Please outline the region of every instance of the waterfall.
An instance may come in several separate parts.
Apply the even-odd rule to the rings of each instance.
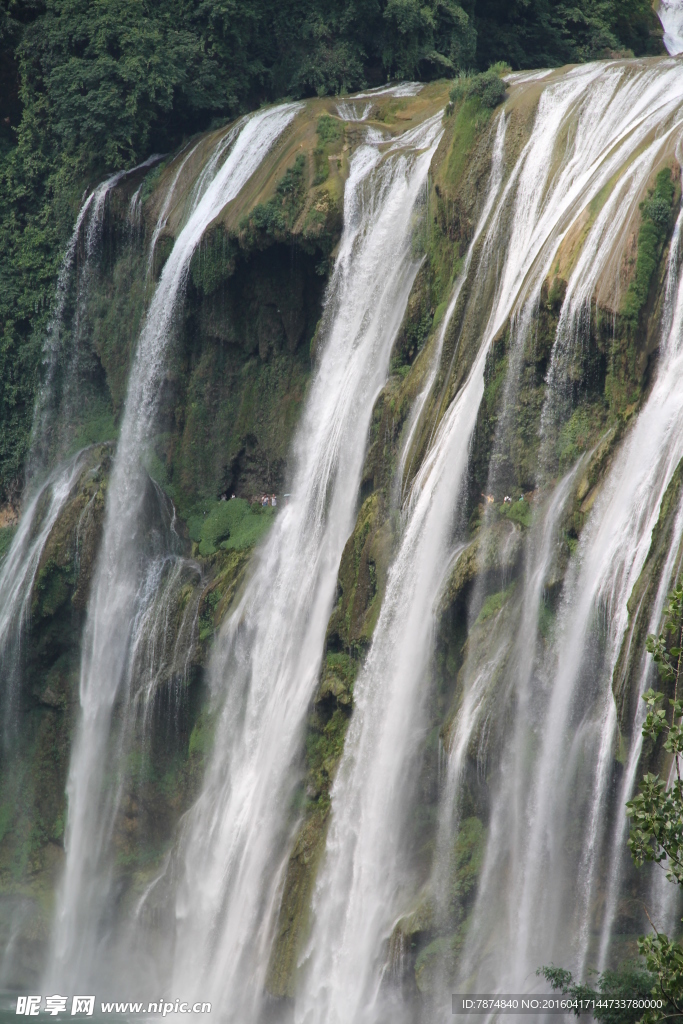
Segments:
[[[117,172],[99,185],[87,196],[82,204],[59,271],[54,302],[43,348],[43,380],[37,396],[34,412],[29,456],[26,471],[28,488],[37,481],[68,452],[72,439],[73,420],[77,420],[83,398],[79,391],[79,370],[87,319],[86,309],[99,261],[107,199],[114,188],[124,179],[154,165],[162,158],[156,153],[132,169]]]
[[[502,182],[504,163],[504,148],[506,132],[506,119],[502,117],[498,119],[492,157],[492,165],[487,199],[466,255],[463,268],[456,281],[440,328],[438,332],[434,349],[430,356],[431,364],[422,388],[411,410],[405,438],[403,442],[396,477],[397,488],[402,489],[401,497],[405,496],[404,491],[408,481],[403,482],[405,475],[409,478],[412,465],[413,445],[425,408],[430,397],[439,371],[445,338],[463,288],[467,280],[473,257]]]
[[[569,571],[551,652],[538,653],[531,675],[526,664],[515,682],[516,726],[497,781],[485,862],[460,973],[461,981],[482,991],[489,985],[522,992],[532,971],[543,963],[562,962],[581,973],[596,950],[591,937],[594,889],[607,817],[607,797],[614,755],[616,712],[611,689],[612,674],[628,622],[628,599],[645,561],[664,492],[680,457],[680,398],[675,397],[677,343],[665,329],[662,362],[653,391],[626,440],[596,502]],[[595,91],[587,120],[586,146],[609,149],[608,122],[620,146],[615,151],[625,170],[592,226],[570,278],[551,361],[543,427],[562,412],[566,397],[552,386],[556,369],[582,337],[582,319],[603,278],[616,278],[611,254],[662,153],[680,129],[683,79],[666,64],[653,74],[643,73],[620,85],[609,105],[600,106],[600,89]],[[457,800],[457,781],[454,777],[445,802]],[[652,99],[657,110],[652,122],[646,107]],[[616,814],[623,839],[623,813]],[[609,938],[603,942],[603,964]]]
[[[34,584],[46,542],[61,512],[71,496],[85,464],[82,452],[50,473],[23,511],[21,520],[9,551],[0,566],[0,668],[3,685],[1,700],[3,724],[3,744],[8,748],[15,731],[20,673],[21,650],[26,626],[29,620]]]
[[[642,769],[643,692],[655,678],[642,635],[659,630],[666,598],[683,560],[683,498],[670,499],[683,461],[683,212],[652,285],[647,332],[625,355],[650,361],[630,399],[588,399],[590,444],[560,448],[580,405],[594,348],[606,364],[623,340],[620,313],[638,251],[637,231],[657,173],[683,154],[683,65],[667,58],[608,62],[510,75],[511,100],[492,111],[476,104],[434,114],[442,84],[405,83],[310,105],[313,120],[328,108],[350,123],[330,160],[302,102],[266,108],[186,144],[155,191],[153,231],[143,183],[128,183],[118,239],[144,249],[113,267],[142,268],[146,309],[137,340],[111,473],[84,494],[95,459],[110,462],[113,443],[72,453],[89,324],[98,324],[111,193],[131,172],[118,172],[85,196],[62,264],[45,349],[45,380],[37,401],[22,518],[0,568],[0,659],[5,760],[10,762],[23,703],[22,649],[60,517],[69,531],[67,578],[79,569],[79,537],[102,538],[93,568],[80,657],[79,704],[68,775],[65,853],[44,977],[45,991],[209,1001],[227,1024],[286,1021],[292,1024],[407,1024],[444,1011],[451,990],[528,992],[538,966],[555,962],[582,978],[622,957],[620,923],[630,885],[625,805]],[[281,311],[284,334],[266,374],[294,373],[281,407],[302,407],[288,463],[288,496],[257,549],[188,557],[195,513],[179,524],[173,502],[152,477],[156,448],[178,434],[160,435],[172,349],[188,313],[200,337],[189,362],[208,340],[231,350],[223,363],[230,381],[256,362],[242,317],[310,284],[311,292]],[[353,703],[345,735],[326,764],[331,804],[315,803],[315,842],[301,852],[313,805],[303,783],[320,701],[337,636],[330,615],[347,578],[343,567],[361,531],[373,413],[401,416],[382,439],[385,475],[375,491],[385,555],[368,647],[353,646]],[[302,203],[292,234],[246,236],[214,238],[215,223],[233,223],[273,186],[274,166],[299,154]],[[33,890],[10,902],[0,979],[13,984],[36,900]],[[343,224],[315,335],[311,377],[301,339],[317,304],[343,183]],[[501,494],[530,422],[539,456],[523,460],[525,506],[478,499]],[[392,355],[426,317],[425,295],[435,324],[414,365],[390,375]],[[456,892],[456,856],[473,820],[480,831],[467,900]],[[652,873],[643,880],[659,926],[672,923],[676,901]],[[192,260],[205,245],[211,288],[183,308]],[[477,117],[466,168],[457,178],[450,160],[472,109]],[[231,606],[211,646],[205,644],[209,597]],[[273,981],[279,945],[288,926],[287,996]],[[291,878],[314,846],[289,924]],[[396,109],[412,126],[387,130],[373,119]],[[34,692],[49,725],[63,711]],[[220,428],[231,460],[240,428]],[[449,238],[433,227],[450,203]],[[293,311],[303,325],[293,341],[284,318]],[[673,39],[674,5],[663,2],[662,16]],[[235,564],[234,595],[218,589]],[[239,406],[241,381],[224,405]],[[417,243],[429,234],[428,265]],[[211,389],[208,372],[190,384]],[[458,245],[455,268],[443,264]]]
[[[120,779],[126,752],[128,702],[135,697],[131,684],[130,660],[138,646],[138,626],[149,610],[149,597],[158,582],[159,560],[173,555],[173,518],[163,497],[147,483],[142,462],[151,441],[166,352],[173,333],[175,313],[188,275],[191,258],[206,228],[230,200],[235,198],[300,108],[291,104],[265,110],[242,122],[239,132],[232,135],[228,156],[195,200],[162,272],[144,321],[133,364],[114,466],[108,488],[104,533],[93,582],[83,642],[80,685],[81,716],[73,747],[67,787],[66,865],[59,894],[48,974],[50,984],[70,989],[87,980],[101,950],[98,946],[110,893],[110,839],[121,796]]]
[[[663,318],[662,362],[652,395],[642,413],[629,445],[629,464],[616,468],[627,474],[637,472],[635,461],[641,457],[645,437],[650,445],[652,432],[659,436],[659,467],[667,459],[666,475],[677,465],[671,460],[683,457],[683,447],[676,436],[683,428],[683,402],[677,392],[676,382],[683,366],[683,282],[680,277],[680,246],[683,212],[678,217],[671,245]],[[606,965],[616,913],[628,825],[625,809],[626,801],[632,798],[642,749],[642,729],[647,711],[641,697],[652,683],[653,669],[651,659],[643,652],[634,718],[631,732],[632,740],[618,802],[615,826],[613,831],[609,880],[600,945],[598,965],[602,970]],[[673,525],[667,558],[661,572],[658,589],[650,613],[648,633],[658,633],[667,596],[681,569],[681,543],[683,539],[683,502],[681,502]],[[637,436],[641,429],[648,433]]]
[[[292,824],[291,800],[307,708],[314,695],[341,554],[353,524],[366,440],[373,404],[387,377],[391,350],[419,264],[410,251],[415,206],[424,189],[429,166],[441,134],[440,113],[392,143],[372,128],[353,156],[345,189],[343,235],[326,299],[318,349],[321,353],[295,444],[291,503],[279,513],[243,598],[221,633],[209,671],[216,702],[222,703],[203,792],[186,821],[176,913],[179,927],[174,972],[174,988],[218,1001],[230,1021],[256,1020],[264,983],[279,888]]]
[[[16,705],[22,641],[29,618],[33,587],[45,545],[60,514],[72,494],[84,466],[83,452],[62,462],[68,445],[68,423],[73,414],[75,399],[75,379],[81,340],[80,322],[97,260],[107,197],[112,189],[128,172],[119,172],[103,182],[86,197],[81,206],[61,264],[43,350],[44,378],[36,398],[21,520],[9,550],[0,566],[0,666],[3,676],[3,734],[6,745],[16,725]],[[84,259],[79,264],[78,255],[79,244],[84,248]],[[152,157],[137,169],[150,165],[159,157]],[[49,461],[57,464],[49,473],[47,467]],[[71,315],[68,306],[75,305]]]
[[[543,87],[531,137],[499,192],[483,236],[482,255],[493,252],[497,258],[473,263],[474,284],[458,329],[478,347],[469,374],[442,420],[405,501],[401,542],[395,557],[369,655],[354,687],[354,713],[332,793],[332,814],[326,852],[313,899],[313,927],[305,954],[303,992],[297,1002],[296,1019],[311,1024],[383,1019],[383,940],[387,940],[399,915],[407,910],[410,889],[401,846],[426,698],[435,611],[451,547],[459,532],[458,515],[470,442],[484,386],[484,366],[491,341],[514,313],[521,328],[512,332],[512,349],[524,343],[525,329],[564,239],[585,211],[612,181],[607,197],[643,147],[648,154],[637,167],[640,188],[679,124],[683,79],[675,65],[625,67],[618,65],[580,67]],[[466,964],[481,966],[474,983],[483,992],[491,985],[523,986],[529,971],[551,953],[556,904],[542,878],[554,791],[548,784],[573,753],[557,754],[572,737],[561,730],[569,690],[563,679],[582,644],[574,629],[560,662],[546,723],[549,738],[541,731],[534,791],[523,820],[535,841],[525,839],[518,883],[480,897],[478,905],[495,916],[498,931],[507,941],[489,977],[474,925]],[[479,726],[486,703],[476,689],[489,685],[494,674],[485,672],[467,682],[450,756],[443,814],[450,814],[458,796],[458,761]],[[497,860],[508,855],[511,830],[507,821],[493,820],[490,833],[500,841]],[[625,183],[615,193],[619,215],[628,215],[636,200]],[[610,537],[611,565],[618,565],[614,545],[624,538],[613,524],[599,539],[603,553]],[[529,948],[532,919],[540,936],[537,964]],[[581,606],[592,604],[581,585],[575,590]],[[551,506],[549,527],[554,527],[562,502]],[[673,459],[668,459],[660,474],[665,487]],[[649,500],[656,515],[659,477]],[[511,812],[504,798],[496,801],[499,815]],[[631,568],[638,573],[637,531]],[[569,805],[569,793],[562,788],[560,802]],[[541,916],[540,891],[548,902]],[[486,857],[497,857],[492,846]]]
[[[672,55],[677,55],[683,52],[683,5],[680,0],[660,0],[657,12],[664,29],[664,35],[663,40],[668,53]]]

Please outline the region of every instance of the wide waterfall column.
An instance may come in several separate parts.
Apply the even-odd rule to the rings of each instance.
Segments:
[[[432,615],[452,544],[460,491],[483,385],[483,371],[489,344],[505,324],[539,293],[572,226],[656,132],[661,132],[644,163],[635,168],[643,181],[680,121],[683,81],[682,71],[669,65],[653,68],[643,65],[624,76],[621,66],[590,66],[548,83],[542,90],[532,136],[513,169],[492,214],[489,235],[499,262],[491,271],[487,292],[474,287],[470,315],[463,314],[463,329],[478,323],[480,343],[474,365],[439,427],[405,504],[403,531],[368,658],[354,688],[355,709],[332,793],[332,814],[325,859],[318,877],[313,904],[314,924],[303,962],[302,993],[297,997],[296,1019],[304,1024],[383,1020],[387,1012],[382,985],[386,953],[382,951],[398,918],[409,909],[401,847],[402,827],[410,797],[409,780],[417,747],[432,638]],[[532,965],[525,961],[523,977],[518,972],[526,942],[526,918],[500,969],[511,985],[520,984]],[[462,737],[462,751],[481,724],[476,700]],[[524,901],[532,874],[525,870],[518,896]],[[515,908],[496,905],[498,923],[503,913],[515,920]],[[635,196],[626,190],[626,209],[632,211]],[[489,295],[484,311],[476,306],[480,294]],[[445,799],[455,801],[458,794],[450,788]],[[504,844],[507,831],[496,829]]]
[[[110,837],[121,794],[120,779],[126,751],[130,690],[126,687],[129,650],[145,587],[146,572],[153,567],[145,551],[145,519],[146,476],[141,465],[153,436],[158,398],[178,303],[182,298],[192,256],[206,229],[227,203],[239,193],[300,107],[291,103],[262,111],[243,122],[226,159],[193,198],[193,207],[164,266],[144,322],[132,367],[116,456],[108,491],[104,533],[93,584],[84,638],[80,686],[81,716],[72,753],[67,790],[69,806],[65,840],[66,865],[58,899],[47,988],[73,989],[91,982],[98,967],[98,938],[111,887]],[[112,735],[112,716],[118,700],[120,726]]]
[[[211,681],[217,704],[223,703],[203,793],[187,818],[182,853],[183,874],[176,910],[179,925],[173,986],[219,1002],[226,1019],[241,1023],[258,1019],[282,869],[287,857],[290,825],[287,818],[308,706],[315,690],[341,554],[352,528],[372,408],[388,374],[390,354],[419,265],[411,251],[414,208],[425,187],[429,166],[441,134],[441,112],[394,141],[372,128],[352,159],[344,200],[344,230],[326,300],[319,347],[321,353],[296,441],[292,502],[278,515],[242,601],[225,625],[211,663]]]

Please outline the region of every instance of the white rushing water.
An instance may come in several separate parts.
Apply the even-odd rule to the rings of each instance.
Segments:
[[[22,642],[29,619],[33,585],[46,542],[82,470],[83,460],[80,455],[59,463],[68,442],[61,425],[70,420],[75,394],[74,368],[79,356],[79,314],[86,301],[102,230],[106,198],[125,172],[119,172],[102,183],[86,197],[81,206],[60,268],[43,350],[44,377],[35,404],[21,520],[9,550],[0,567],[0,667],[3,677],[3,734],[6,742],[14,728]],[[79,245],[84,247],[84,259],[78,263],[77,254]],[[67,307],[71,298],[75,306],[73,316],[69,317]],[[47,468],[50,460],[58,463],[50,473]]]
[[[433,615],[448,557],[474,426],[484,386],[483,371],[490,342],[514,311],[533,308],[567,230],[617,172],[628,167],[645,143],[649,157],[635,167],[642,187],[668,138],[680,122],[683,74],[673,63],[658,66],[591,65],[569,73],[546,86],[540,98],[532,135],[498,196],[484,237],[483,252],[496,252],[496,259],[472,267],[478,279],[463,320],[481,317],[482,297],[489,291],[478,331],[481,342],[469,376],[445,415],[416,478],[404,511],[403,535],[390,574],[370,653],[355,685],[353,716],[332,794],[332,813],[326,853],[313,898],[313,925],[303,964],[303,990],[297,1002],[296,1020],[310,1024],[383,1020],[382,985],[384,957],[382,946],[405,905],[407,881],[400,850],[421,726],[433,632]],[[558,698],[560,711],[550,710],[526,820],[527,831],[534,834],[514,864],[520,868],[519,882],[480,899],[502,933],[501,898],[510,916],[508,943],[493,978],[483,970],[477,981],[523,983],[530,968],[538,966],[530,952],[532,925],[542,918],[540,950],[547,959],[549,936],[556,921],[551,891],[543,884],[554,796],[570,806],[566,791],[548,786],[566,760],[551,747],[571,740],[562,729],[562,698]],[[480,721],[474,691],[464,695],[462,742],[453,747],[444,811],[450,814],[458,796],[458,759]],[[572,690],[580,642],[572,631],[573,648],[563,654],[554,692],[567,696]],[[625,215],[636,200],[626,184],[618,186],[614,209]],[[507,854],[511,831],[491,826]],[[618,529],[610,534],[612,566],[622,537]],[[637,575],[640,532],[635,532],[632,568]],[[465,962],[488,966],[475,951]],[[520,330],[512,346],[523,344],[525,331]],[[559,503],[549,521],[552,527],[562,507]],[[607,230],[599,217],[595,231]],[[594,281],[600,268],[593,260]]]
[[[81,358],[86,321],[85,312],[94,277],[99,265],[102,234],[108,197],[112,191],[123,179],[154,165],[161,157],[155,154],[134,168],[116,173],[97,186],[83,201],[60,268],[53,305],[43,348],[43,379],[38,393],[34,410],[29,459],[26,470],[28,488],[42,477],[68,450],[71,437],[71,428],[79,410],[79,362]]]
[[[611,678],[630,623],[629,598],[645,564],[664,493],[683,454],[683,291],[678,254],[681,219],[672,244],[658,358],[650,392],[618,446],[571,561],[550,632],[539,629],[565,513],[590,454],[554,480],[557,435],[573,409],[572,367],[581,356],[597,300],[619,308],[624,252],[649,183],[683,130],[683,66],[668,58],[658,62],[611,62],[517,76],[513,86],[540,94],[531,137],[520,149],[510,135],[508,107],[498,109],[491,124],[491,171],[476,224],[403,434],[393,493],[402,505],[393,517],[395,549],[372,642],[355,684],[353,713],[335,780],[325,850],[318,869],[291,1006],[264,1007],[264,989],[291,842],[300,823],[298,796],[306,718],[317,686],[342,553],[353,528],[373,406],[388,377],[391,353],[420,264],[413,245],[431,162],[443,133],[439,114],[395,139],[361,123],[344,193],[344,226],[316,340],[316,364],[293,448],[291,502],[280,510],[214,646],[208,668],[212,704],[205,712],[212,743],[200,796],[181,820],[175,845],[126,918],[115,882],[116,835],[131,782],[131,751],[146,759],[159,693],[182,701],[193,650],[203,571],[183,555],[172,504],[143,469],[156,429],[157,406],[192,258],[208,227],[248,182],[302,106],[296,103],[265,109],[179,155],[160,210],[148,253],[149,304],[134,357],[84,632],[78,720],[67,784],[66,863],[58,897],[46,985],[51,991],[109,989],[125,978],[153,998],[164,987],[181,999],[211,1001],[227,1023],[251,1024],[282,1011],[297,1024],[401,1024],[419,1013],[392,984],[388,952],[396,928],[428,891],[437,928],[447,922],[451,861],[476,740],[490,796],[484,863],[459,965],[459,983],[473,990],[525,991],[536,968],[553,960],[581,974],[589,964],[608,965],[622,896],[627,823],[621,809],[635,787],[641,749],[642,707],[636,708],[623,773],[614,787],[618,732]],[[558,271],[563,242],[580,238],[580,250],[566,271],[568,282],[548,370],[534,521],[524,536],[524,574],[510,602],[514,627],[502,627],[484,653],[467,650],[457,714],[449,729],[432,879],[419,878],[409,853],[411,820],[426,735],[436,626],[443,586],[466,544],[463,517],[474,432],[484,392],[487,358],[505,326],[508,361],[489,480],[504,449],[543,286]],[[44,545],[83,470],[84,452],[58,467],[29,500],[0,574],[0,666],[4,673],[5,739],[15,703],[14,666]],[[46,460],[56,422],[50,397],[67,365],[61,338],[79,244],[94,267],[108,194],[124,173],[105,181],[83,204],[62,268],[47,348],[47,384],[35,415],[36,474]],[[672,518],[672,543],[655,591],[648,629],[657,629],[670,583],[680,566],[683,507]],[[377,97],[412,96],[422,87],[408,82],[339,101],[339,116],[363,123]],[[169,221],[182,223],[156,286],[153,281],[154,249]],[[486,751],[493,703],[508,722],[500,750]],[[146,923],[162,906],[169,928],[147,941]],[[136,231],[142,224],[139,188],[130,201],[129,218]],[[667,894],[653,886],[662,921],[672,919]],[[188,189],[182,176],[199,152],[203,161]],[[641,692],[653,678],[645,657],[638,668]],[[8,937],[6,963],[14,957],[20,918]],[[444,409],[456,366],[464,380]],[[487,581],[480,578],[470,611],[485,597]],[[449,991],[454,980],[444,959],[441,977]]]
[[[337,112],[342,119],[354,122],[362,122],[368,119],[373,108],[373,104],[370,98],[381,100],[388,98],[393,98],[397,99],[416,96],[423,87],[421,83],[405,82],[398,85],[381,87],[356,94],[350,98],[336,103]]]
[[[209,669],[216,701],[222,701],[203,793],[186,821],[176,913],[178,924],[173,988],[219,1002],[226,1020],[241,1022],[257,1019],[269,955],[279,884],[288,854],[287,839],[294,822],[289,808],[307,709],[315,690],[341,554],[353,524],[365,447],[373,404],[388,374],[390,353],[419,264],[410,253],[415,206],[424,189],[430,162],[441,134],[440,114],[404,135],[383,153],[381,135],[373,130],[353,156],[344,196],[344,230],[327,295],[319,345],[319,361],[295,444],[292,500],[277,518],[243,598],[224,628]]]
[[[660,0],[657,12],[664,30],[664,44],[669,54],[677,55],[683,52],[683,0]]]
[[[683,397],[680,393],[680,375],[683,368],[683,280],[680,275],[680,249],[683,218],[683,212],[678,217],[671,245],[663,317],[663,342],[661,346],[661,364],[653,392],[630,438],[623,464],[619,463],[614,470],[628,476],[644,471],[637,464],[645,453],[655,453],[657,465],[646,476],[646,487],[658,476],[668,483],[672,470],[683,455],[683,443],[679,440],[683,427]],[[642,728],[646,713],[642,695],[652,683],[655,673],[652,658],[643,651],[637,697],[631,732],[631,745],[620,790],[616,813],[617,821],[613,832],[608,885],[599,952],[598,966],[601,970],[606,966],[617,908],[628,827],[625,804],[633,796],[642,747]],[[648,633],[659,633],[663,610],[670,590],[680,570],[683,529],[683,503],[681,503],[672,527],[668,554],[660,574],[659,584],[649,617]],[[669,892],[671,902],[675,904],[674,894]],[[660,912],[665,924],[667,915]],[[612,726],[608,720],[606,730]]]
[[[21,646],[25,629],[29,622],[34,583],[46,542],[62,510],[73,493],[73,489],[83,469],[85,453],[81,453],[53,471],[26,505],[9,551],[0,565],[0,670],[2,674],[2,699],[3,737],[6,746],[12,736],[16,722]]]
[[[522,991],[533,971],[543,963],[561,962],[580,973],[597,950],[591,946],[593,902],[603,840],[616,734],[616,711],[611,691],[612,674],[629,618],[628,599],[646,558],[663,495],[682,453],[680,416],[683,405],[679,387],[678,342],[665,328],[662,363],[653,392],[623,446],[584,529],[557,619],[554,648],[534,666],[523,665],[515,685],[517,721],[497,784],[484,869],[461,971],[461,980],[474,988],[494,984],[510,991]],[[544,425],[565,401],[554,385],[557,366],[567,365],[567,353],[585,334],[592,295],[602,276],[617,277],[610,253],[620,251],[620,236],[665,146],[682,129],[683,73],[669,65],[661,65],[651,76],[646,73],[621,84],[609,104],[599,105],[601,88],[596,89],[584,145],[608,151],[607,125],[625,142],[617,152],[626,169],[593,225],[570,277],[552,357]],[[605,964],[618,884],[615,851],[600,962]],[[618,815],[618,847],[624,840],[623,813]],[[454,777],[447,800],[457,800],[457,781]],[[638,758],[634,753],[628,768],[633,776]],[[651,121],[647,106],[653,99],[656,113]],[[540,593],[531,617],[540,613]]]
[[[487,198],[465,258],[463,267],[455,282],[441,326],[438,332],[434,349],[430,356],[431,363],[422,388],[414,403],[409,419],[396,474],[396,484],[401,493],[401,498],[405,497],[404,490],[408,483],[412,466],[413,443],[439,371],[445,338],[463,288],[467,280],[474,254],[496,198],[502,182],[504,166],[504,150],[507,121],[502,117],[498,119],[492,155],[492,163]]]
[[[142,466],[152,435],[167,346],[171,342],[178,299],[182,296],[193,253],[207,227],[229,201],[235,198],[300,108],[293,103],[261,111],[243,122],[226,158],[195,200],[162,272],[144,322],[133,363],[114,467],[108,488],[104,533],[93,583],[83,644],[80,686],[81,711],[67,783],[68,815],[65,840],[66,866],[58,898],[48,982],[69,990],[89,980],[98,956],[98,940],[102,934],[102,919],[109,896],[109,840],[120,796],[119,778],[124,751],[125,727],[110,737],[115,704],[123,704],[123,725],[127,699],[131,698],[129,663],[139,617],[145,614],[157,559],[173,552],[162,550],[172,531],[169,527],[150,530],[150,492]]]

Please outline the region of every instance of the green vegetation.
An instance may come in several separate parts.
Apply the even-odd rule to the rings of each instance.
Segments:
[[[329,166],[328,155],[330,147],[344,139],[344,129],[342,124],[328,114],[323,114],[318,120],[316,131],[319,141],[313,153],[315,166],[314,185],[322,184],[329,177]]]
[[[635,275],[626,293],[621,310],[621,314],[632,328],[637,326],[640,314],[648,299],[653,276],[659,263],[664,245],[668,237],[672,222],[675,188],[671,176],[671,170],[667,167],[658,173],[654,188],[649,192],[647,200],[641,204],[642,220],[638,241]]]
[[[275,194],[268,202],[257,205],[240,224],[240,230],[248,239],[253,246],[259,233],[280,241],[290,231],[302,210],[305,199],[307,180],[307,160],[303,154],[299,154],[294,163],[285,173],[276,186]]]
[[[16,526],[7,526],[0,529],[0,559],[2,559],[9,549],[14,535],[16,531]]]
[[[493,109],[505,100],[507,87],[500,74],[511,70],[503,64],[475,75],[460,74],[450,92],[451,103],[455,103],[469,98],[478,97],[484,107]]]
[[[650,689],[642,697],[648,709],[642,732],[644,739],[650,743],[650,757],[663,733],[666,737],[662,749],[675,760],[676,775],[671,785],[657,773],[647,772],[640,783],[639,793],[625,806],[632,823],[628,843],[635,865],[640,868],[645,863],[654,863],[665,869],[669,880],[674,884],[683,885],[683,783],[681,776],[680,758],[683,753],[683,701],[680,697],[681,671],[683,659],[683,581],[678,580],[671,594],[665,611],[662,633],[647,636],[646,646],[658,668],[660,676],[668,695]],[[616,998],[653,995],[663,1000],[662,1009],[638,1010],[595,1010],[594,1017],[609,1024],[628,1024],[642,1019],[643,1024],[683,1016],[683,949],[680,943],[657,931],[653,924],[653,934],[638,939],[638,948],[645,964],[624,964],[616,971],[605,972],[598,980],[597,993],[589,987],[574,984],[570,972],[553,967],[543,967],[536,973],[543,974],[553,987],[576,999],[597,998],[601,995]],[[669,714],[664,708],[665,699],[669,706]]]
[[[293,813],[303,816],[290,856],[284,883],[275,941],[273,945],[266,983],[267,990],[274,996],[293,996],[298,952],[306,924],[310,895],[315,878],[318,861],[323,851],[331,803],[330,790],[336,769],[343,751],[345,737],[351,715],[354,683],[359,664],[345,653],[328,653],[323,666],[321,682],[308,717],[305,748],[305,782],[296,792],[292,807]]]
[[[488,596],[485,600],[482,606],[476,621],[477,625],[481,624],[496,615],[507,601],[515,587],[514,581],[507,589]]]
[[[215,554],[219,547],[224,550],[244,550],[252,546],[261,538],[273,521],[276,510],[270,506],[250,505],[246,500],[235,498],[228,501],[202,502],[200,509],[188,518],[187,523],[190,537],[198,546],[198,552],[203,558]]]
[[[531,525],[533,517],[533,510],[529,502],[520,497],[520,498],[509,503],[503,503],[498,509],[504,517],[517,524],[528,529]]]
[[[646,999],[652,996],[655,977],[637,963],[627,963],[614,970],[607,970],[598,976],[595,986],[574,983],[571,973],[561,968],[549,967],[540,968],[537,972],[549,982],[552,988],[573,1001],[604,1001],[611,1000],[620,1001]],[[606,1024],[636,1024],[643,1016],[642,1009],[609,1005],[595,1008],[590,1014],[597,1020]],[[579,1016],[579,1010],[575,1009],[575,1015]]]
[[[560,428],[558,444],[559,467],[564,471],[574,464],[580,455],[584,453],[594,442],[599,431],[604,428],[604,406],[600,402],[591,404],[583,404],[574,410],[565,424]]]
[[[451,851],[449,870],[448,923],[451,929],[450,934],[434,937],[418,954],[415,961],[415,978],[418,989],[425,994],[435,990],[444,971],[453,975],[465,940],[469,916],[475,896],[478,880],[483,865],[486,842],[486,830],[479,818],[472,816],[461,821]]]
[[[630,53],[637,55],[661,51],[661,28],[648,0],[578,0],[571,4],[550,0],[476,0],[474,7],[474,22],[477,33],[477,65],[483,69],[503,59],[516,68],[541,68]]]
[[[603,56],[629,48],[638,55],[660,49],[656,18],[647,0],[581,0],[573,7],[543,0],[350,0],[335,5],[326,0],[247,0],[240,4],[218,0],[34,0],[2,0],[0,10],[0,497],[20,486],[45,336],[60,259],[85,188],[118,168],[133,166],[154,152],[169,152],[190,135],[279,97],[337,93],[401,78],[433,79],[472,69],[483,70],[504,59],[514,68],[551,65]],[[293,192],[259,210],[254,228],[276,236],[294,215],[297,166],[290,182]],[[490,109],[502,96],[503,84],[493,71],[466,81],[483,109]],[[317,154],[314,180],[319,184],[327,177],[326,154]],[[320,147],[330,145],[329,121],[323,121]],[[152,171],[143,193],[147,198],[155,179]]]

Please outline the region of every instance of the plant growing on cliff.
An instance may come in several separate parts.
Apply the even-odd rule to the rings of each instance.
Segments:
[[[275,195],[267,202],[258,204],[240,224],[240,231],[247,248],[255,244],[259,233],[281,239],[293,226],[303,207],[306,191],[306,157],[299,153],[294,163],[285,173],[276,186]]]
[[[654,188],[650,191],[646,200],[640,206],[642,217],[638,240],[635,275],[626,293],[620,313],[632,328],[637,327],[639,316],[648,299],[652,279],[659,262],[663,248],[669,233],[673,212],[675,189],[670,170],[667,166],[658,173]]]
[[[594,1002],[599,1003],[611,1001],[641,1000],[651,998],[655,977],[637,963],[625,963],[615,970],[607,970],[598,976],[595,985],[583,985],[575,983],[571,973],[561,968],[549,967],[540,968],[536,973],[545,977],[555,991],[559,990],[568,999],[578,1002]],[[641,1019],[642,1011],[628,1006],[598,1005],[592,1012],[592,1016],[605,1024],[634,1024]],[[580,1012],[575,1008],[574,1014],[580,1017]]]
[[[467,99],[478,97],[485,108],[493,109],[505,100],[507,85],[501,76],[503,72],[511,70],[505,65],[500,65],[480,74],[473,75],[461,74],[456,80],[450,92],[450,98],[451,104]]]
[[[627,814],[631,817],[632,825],[628,844],[637,867],[651,861],[666,869],[668,879],[678,885],[683,884],[683,785],[680,759],[683,752],[683,702],[679,697],[683,643],[683,583],[679,580],[670,596],[665,615],[663,632],[647,636],[647,649],[657,664],[662,682],[673,696],[668,697],[669,715],[664,708],[665,694],[650,689],[642,696],[648,708],[642,735],[655,742],[665,733],[664,749],[672,755],[675,777],[671,785],[657,774],[647,772],[640,785],[640,792],[627,805]],[[657,978],[657,989],[668,1005],[668,1014],[672,1010],[683,1016],[683,950],[679,943],[658,932],[653,924],[654,934],[639,939],[639,950],[648,968]],[[645,1014],[645,1021],[661,1019],[663,1012]]]
[[[662,734],[666,736],[663,747],[672,757],[675,776],[671,784],[658,774],[647,772],[641,781],[638,794],[626,806],[632,824],[628,845],[637,868],[648,862],[656,864],[666,870],[668,879],[678,885],[683,884],[683,781],[681,777],[681,756],[683,752],[683,700],[679,698],[683,652],[683,581],[679,580],[671,593],[665,612],[662,633],[647,636],[646,646],[658,668],[661,679],[670,696],[650,688],[642,697],[648,709],[642,731],[644,737],[656,743]],[[617,982],[621,972],[631,969],[627,965],[618,972],[605,972],[600,979],[597,993],[588,986],[575,984],[570,973],[559,968],[543,967],[537,973],[542,974],[553,988],[574,999],[616,998],[652,995],[664,1001],[661,1009],[649,1009],[645,1013],[623,1010],[618,1017],[600,1015],[602,1011],[594,1011],[595,1018],[614,1024],[642,1019],[645,1024],[666,1019],[683,1017],[683,950],[680,943],[659,932],[653,923],[653,934],[638,939],[638,949],[645,962],[645,971],[640,967],[631,968],[638,976],[630,991],[618,991],[625,987]]]

